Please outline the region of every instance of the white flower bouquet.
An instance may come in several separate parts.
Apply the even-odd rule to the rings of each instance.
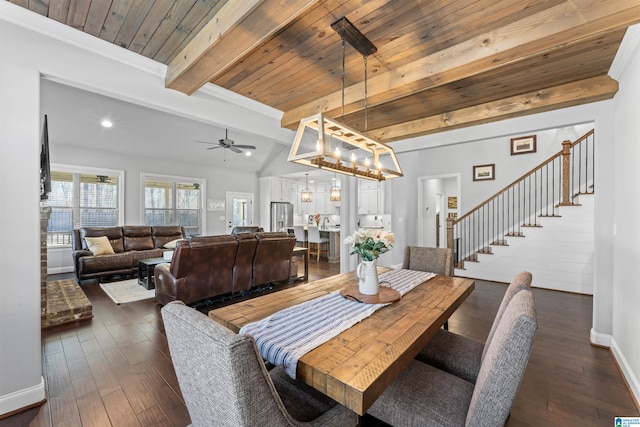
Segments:
[[[394,234],[385,230],[360,228],[351,235],[344,239],[344,244],[349,244],[353,247],[350,255],[358,253],[363,261],[374,261],[382,254],[387,252],[391,249],[394,242]]]

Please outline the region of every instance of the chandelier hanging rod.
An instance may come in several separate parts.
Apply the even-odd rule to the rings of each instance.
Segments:
[[[335,31],[347,42],[363,56],[367,56],[377,52],[376,46],[365,36],[345,17],[342,17],[331,24],[332,29]]]

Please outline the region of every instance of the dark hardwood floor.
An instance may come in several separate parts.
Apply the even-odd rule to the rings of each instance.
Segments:
[[[116,305],[105,295],[97,283],[90,283],[82,286],[93,305],[94,319],[44,330],[42,336],[43,369],[48,399],[44,405],[0,420],[0,427],[37,426],[185,426],[190,422],[171,363],[158,306],[152,300]],[[612,426],[614,416],[640,416],[638,410],[608,350],[591,346],[588,337],[591,325],[592,297],[535,289],[539,326],[526,374],[506,426]],[[450,330],[484,341],[506,288],[503,284],[476,281],[475,291],[449,320]],[[336,264],[310,262],[310,281],[339,273]],[[364,425],[377,424],[366,419]],[[211,307],[200,307],[205,312]],[[59,275],[50,279],[65,278]]]

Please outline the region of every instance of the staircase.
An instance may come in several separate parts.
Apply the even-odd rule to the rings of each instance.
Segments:
[[[592,130],[573,142],[563,141],[562,150],[501,190],[457,220],[447,219],[447,246],[454,250],[456,275],[494,281],[509,282],[518,271],[527,270],[534,273],[535,286],[591,294],[592,285],[594,165],[595,159],[594,152],[595,134]]]

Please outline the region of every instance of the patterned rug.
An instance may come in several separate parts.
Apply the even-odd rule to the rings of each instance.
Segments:
[[[108,283],[100,283],[100,286],[103,290],[116,304],[120,304],[153,298],[155,297],[155,289],[148,290],[138,284],[138,279],[132,279],[128,280]]]

